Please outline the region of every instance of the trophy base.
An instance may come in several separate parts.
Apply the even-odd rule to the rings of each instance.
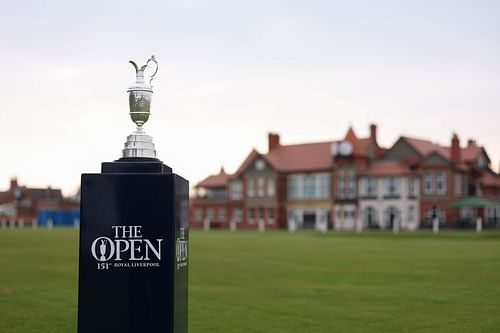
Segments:
[[[151,158],[156,159],[157,157],[155,147],[151,136],[147,135],[142,129],[141,127],[138,127],[136,131],[129,135],[122,151],[122,158]]]

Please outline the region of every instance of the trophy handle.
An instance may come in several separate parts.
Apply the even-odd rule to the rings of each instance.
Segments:
[[[158,64],[154,55],[153,54],[147,62],[146,61],[146,66],[149,66],[149,63],[152,62],[154,63],[156,67],[154,73],[150,76],[150,80],[149,83],[150,87],[152,87],[151,83],[154,78],[154,77],[158,71]]]

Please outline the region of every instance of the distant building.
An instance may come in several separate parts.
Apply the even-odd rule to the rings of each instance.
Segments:
[[[48,223],[45,221],[38,221],[38,216],[43,216],[38,213],[44,211],[61,211],[65,210],[72,211],[79,210],[79,202],[74,200],[64,198],[60,189],[46,188],[31,188],[19,185],[17,179],[13,178],[10,182],[10,188],[4,192],[0,192],[0,225],[13,227],[17,226],[32,225]]]
[[[480,182],[492,177],[492,185],[488,195],[493,199],[498,199],[500,195],[500,177],[489,168],[490,160],[484,148],[477,145],[474,140],[469,140],[467,147],[461,147],[458,136],[454,133],[450,146],[443,146],[424,140],[406,137],[402,137],[384,154],[383,159],[396,161],[408,165],[418,176],[420,183],[420,213],[422,225],[430,225],[434,216],[438,218],[441,225],[449,225],[469,218],[474,221],[471,209],[459,209],[443,208],[450,200],[463,196],[478,195],[482,196],[486,187]]]
[[[488,225],[500,223],[500,176],[491,170],[489,157],[484,149],[470,139],[466,147],[461,147],[458,136],[454,133],[450,146],[441,146],[426,140],[401,136],[393,146],[387,149],[379,146],[377,142],[377,127],[371,124],[369,137],[359,139],[351,127],[343,138],[334,141],[289,145],[282,145],[278,134],[268,134],[268,151],[265,155],[253,149],[234,174],[227,174],[222,168],[218,175],[210,176],[196,185],[190,208],[193,227],[218,228],[285,228],[291,223],[301,228],[319,228],[326,224],[331,228],[348,230],[370,228],[393,228],[396,223],[398,228],[410,230],[429,225],[434,217],[438,218],[441,224],[450,226],[474,220],[474,210],[445,208],[446,203],[458,197],[473,195],[485,196],[499,201],[499,206],[478,211]]]

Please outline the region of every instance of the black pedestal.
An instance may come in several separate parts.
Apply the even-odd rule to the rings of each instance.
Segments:
[[[102,174],[82,174],[81,199],[78,321],[78,333],[187,333],[188,261],[188,182],[157,160],[120,160],[102,164]]]

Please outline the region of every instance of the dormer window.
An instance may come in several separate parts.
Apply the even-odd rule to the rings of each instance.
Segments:
[[[487,166],[487,162],[485,156],[482,154],[478,157],[477,162],[477,166],[480,168],[485,168]]]
[[[254,164],[256,170],[260,171],[264,170],[266,166],[265,162],[261,159],[257,159],[255,162],[255,166]]]

